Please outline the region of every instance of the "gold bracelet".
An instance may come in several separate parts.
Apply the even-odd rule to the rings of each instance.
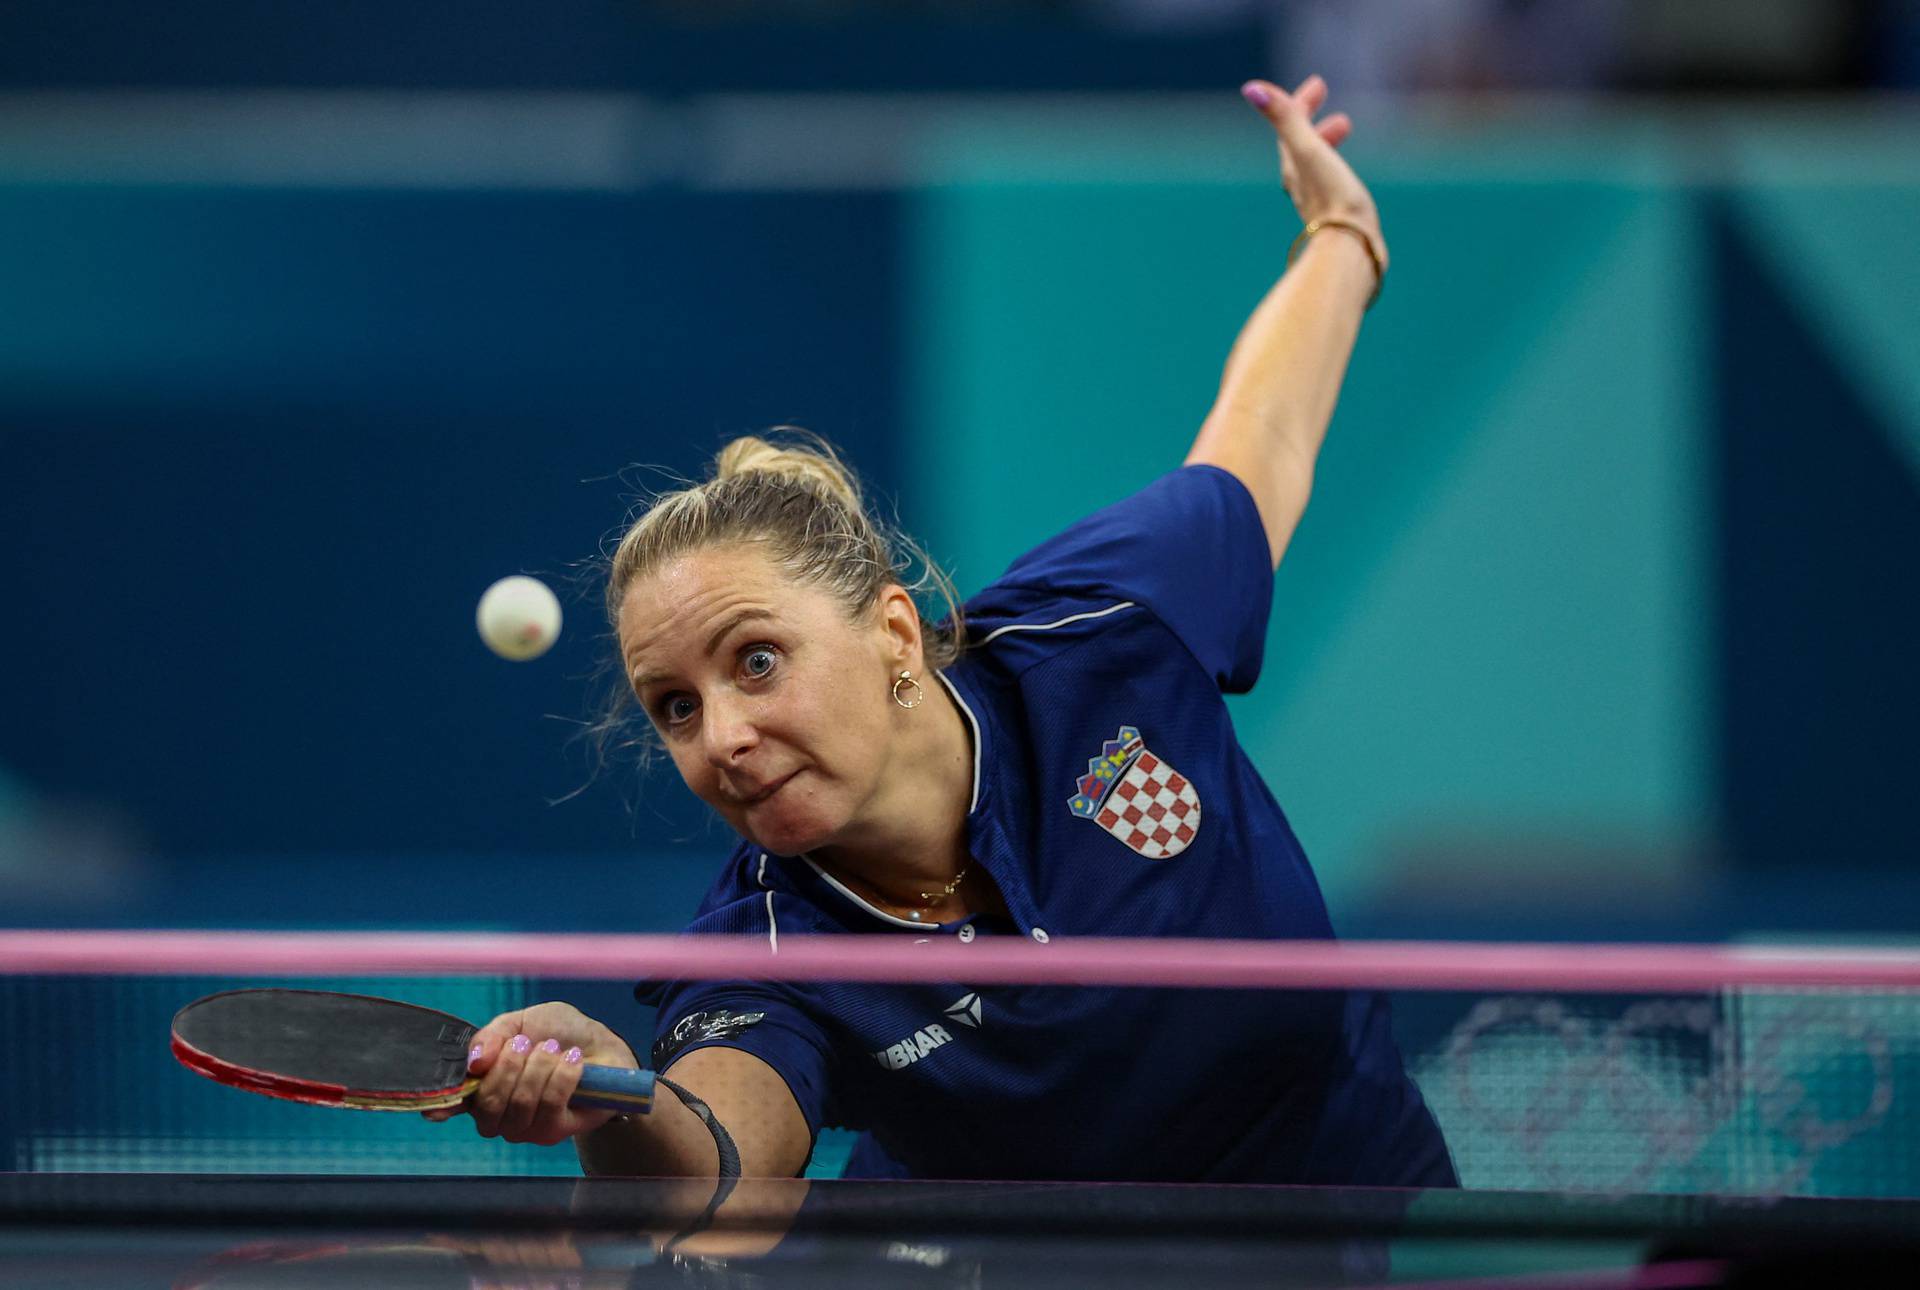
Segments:
[[[1372,236],[1357,223],[1337,218],[1322,218],[1309,222],[1290,246],[1286,263],[1290,269],[1307,242],[1315,234],[1324,228],[1338,228],[1350,232],[1361,240],[1373,264],[1376,274],[1376,284],[1365,308],[1370,309],[1379,297],[1384,283],[1385,268],[1381,254],[1375,247]]]

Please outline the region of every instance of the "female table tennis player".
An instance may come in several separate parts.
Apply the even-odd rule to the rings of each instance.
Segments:
[[[631,687],[687,785],[741,836],[690,930],[769,937],[845,933],[958,938],[1118,936],[1325,938],[1333,933],[1317,884],[1289,824],[1235,738],[1221,694],[1251,688],[1260,667],[1274,572],[1306,504],[1315,460],[1360,323],[1385,274],[1387,252],[1371,195],[1335,150],[1352,129],[1342,113],[1319,118],[1329,90],[1314,76],[1290,95],[1263,81],[1242,90],[1278,133],[1284,184],[1307,227],[1296,258],[1247,323],[1227,363],[1220,394],[1181,467],[1041,544],[939,625],[923,620],[903,579],[911,546],[867,517],[852,479],[828,450],[739,439],[724,449],[710,481],[660,499],[628,530],[612,561],[608,597]],[[484,1135],[547,1143],[573,1138],[588,1172],[796,1175],[822,1125],[862,1129],[847,1170],[857,1176],[1199,1180],[1416,1186],[1456,1182],[1446,1148],[1390,1037],[1386,1003],[1370,992],[1273,993],[678,982],[663,987],[650,1063],[677,1093],[634,1118],[567,1109],[580,1063],[641,1065],[620,1036],[562,1003],[496,1017],[481,1031],[473,1070],[484,1078],[466,1108]]]

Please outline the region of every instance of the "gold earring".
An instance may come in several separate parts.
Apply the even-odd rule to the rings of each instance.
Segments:
[[[913,678],[911,672],[903,670],[892,685],[892,699],[898,706],[909,710],[919,707],[924,700],[924,693],[919,682]],[[913,700],[909,701],[902,697],[902,686],[912,686]]]

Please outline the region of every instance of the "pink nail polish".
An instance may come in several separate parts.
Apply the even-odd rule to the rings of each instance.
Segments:
[[[569,1049],[562,1059],[568,1064],[575,1065],[580,1064],[583,1059],[583,1051],[576,1046]]]
[[[554,1054],[559,1052],[559,1041],[554,1038],[550,1038],[540,1044],[540,1050],[545,1053]]]
[[[484,1047],[482,1044],[475,1044],[471,1049],[468,1056],[468,1063],[469,1069],[483,1055]]]
[[[532,1040],[524,1034],[519,1034],[512,1039],[510,1046],[515,1053],[524,1055],[532,1048]]]
[[[1243,97],[1255,107],[1264,109],[1272,102],[1272,93],[1264,87],[1256,84],[1249,83],[1242,88]]]

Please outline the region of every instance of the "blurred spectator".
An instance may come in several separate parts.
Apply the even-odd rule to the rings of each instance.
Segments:
[[[1609,88],[1730,90],[1843,88],[1871,84],[1913,84],[1920,69],[1920,0],[1087,0],[1089,10],[1133,30],[1177,32],[1256,22],[1269,33],[1269,74],[1288,77],[1319,70],[1340,93],[1360,97],[1451,91],[1587,92]]]
[[[1301,67],[1321,69],[1332,84],[1347,83],[1355,94],[1506,89],[1567,92],[1603,88],[1618,75],[1628,0],[1340,0],[1309,0],[1273,6],[1281,18],[1279,44]]]
[[[1861,83],[1856,53],[1871,4],[1850,0],[1638,0],[1632,5],[1626,84],[1636,88],[1726,90],[1837,88]]]
[[[1093,0],[1093,5],[1115,21],[1140,29],[1172,31],[1202,25],[1255,21],[1269,32],[1269,66],[1259,71],[1286,79],[1317,70],[1344,96],[1377,97],[1433,91],[1497,89],[1578,90],[1604,87],[1617,76],[1631,0]]]

